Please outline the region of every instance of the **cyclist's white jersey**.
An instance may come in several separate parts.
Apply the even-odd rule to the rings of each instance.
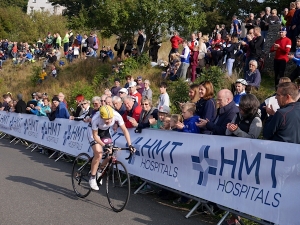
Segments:
[[[120,127],[121,126],[124,124],[124,121],[122,117],[118,112],[114,110],[113,113],[113,117],[111,123],[107,125],[106,123],[105,125],[105,120],[104,120],[100,117],[100,113],[99,111],[94,115],[93,115],[91,123],[92,125],[92,130],[106,130],[113,126],[115,123],[116,121]]]

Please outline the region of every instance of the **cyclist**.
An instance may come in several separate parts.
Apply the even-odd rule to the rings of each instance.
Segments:
[[[135,152],[135,148],[131,144],[130,136],[128,131],[124,123],[122,116],[117,112],[109,105],[105,105],[100,107],[99,111],[92,117],[91,126],[92,130],[92,134],[88,135],[89,141],[91,146],[93,150],[94,156],[92,161],[91,170],[91,176],[89,182],[90,187],[94,190],[99,190],[96,180],[97,169],[98,169],[101,158],[102,160],[102,155],[103,151],[109,151],[111,147],[110,145],[107,145],[112,143],[109,128],[112,127],[116,122],[122,130],[131,152]],[[108,162],[108,157],[103,163],[105,166],[105,161]]]

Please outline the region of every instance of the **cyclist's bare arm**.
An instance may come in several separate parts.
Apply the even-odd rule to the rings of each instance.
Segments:
[[[128,130],[125,125],[126,124],[121,125],[120,127],[124,135],[128,145],[129,147],[131,145],[131,141],[130,136]]]

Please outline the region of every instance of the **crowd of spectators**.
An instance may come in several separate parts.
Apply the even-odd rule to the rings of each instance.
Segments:
[[[257,139],[262,134],[264,139],[285,142],[300,144],[300,134],[295,127],[300,126],[300,117],[299,88],[294,82],[300,75],[300,38],[299,34],[300,28],[300,0],[290,5],[290,10],[285,10],[283,15],[279,18],[275,9],[266,8],[256,20],[252,12],[246,22],[247,36],[241,40],[241,28],[236,16],[233,16],[231,29],[227,33],[225,25],[216,26],[211,39],[199,32],[191,35],[190,42],[179,37],[176,31],[170,40],[172,44],[169,57],[170,65],[163,78],[174,80],[181,79],[193,82],[188,93],[189,101],[174,103],[167,93],[168,87],[167,82],[161,82],[159,86],[160,96],[154,100],[150,81],[145,77],[139,76],[135,78],[127,75],[124,86],[119,78],[115,78],[113,88],[104,90],[102,95],[93,97],[91,101],[80,94],[76,98],[76,109],[69,108],[63,93],[59,93],[51,98],[45,93],[32,93],[31,100],[25,103],[22,94],[18,94],[15,99],[10,92],[3,95],[3,101],[0,105],[0,110],[18,113],[25,113],[40,116],[47,116],[51,121],[60,118],[90,123],[93,116],[102,105],[110,105],[121,115],[127,128],[133,128],[137,133],[141,133],[143,129],[149,128],[197,134],[229,136]],[[44,67],[51,66],[51,73],[53,77],[57,77],[57,70],[54,63],[59,59],[59,48],[63,47],[65,57],[71,62],[81,53],[83,57],[97,57],[97,51],[99,47],[99,40],[95,34],[74,36],[72,31],[67,31],[63,39],[57,34],[48,34],[44,41],[39,40],[36,45],[30,46],[26,43],[12,43],[5,40],[1,42],[2,51],[0,54],[10,56],[18,60],[20,52],[29,52],[35,55],[31,58],[47,57]],[[264,42],[268,32],[268,27],[278,23],[285,25],[280,28],[280,36],[270,49],[265,51],[275,52],[274,67],[276,93],[261,105],[255,95],[249,93],[254,89],[258,90],[261,82],[261,76],[258,63],[263,54]],[[242,55],[245,63],[243,79],[237,79],[234,85],[236,90],[222,89],[214,96],[214,85],[209,81],[205,81],[199,84],[195,83],[197,75],[205,66],[226,64],[227,73],[231,77],[234,60]],[[140,30],[136,49],[131,41],[122,42],[120,37],[114,49],[120,62],[123,52],[134,56],[143,53],[146,35]],[[289,59],[293,60],[298,65],[289,78],[284,76],[286,63]],[[99,57],[104,62],[114,57],[111,48],[103,46]],[[181,114],[171,114],[170,104],[180,104]],[[43,81],[48,74],[43,69],[39,82]],[[157,59],[156,55],[158,50],[157,46],[152,51],[152,58]],[[177,52],[181,42],[183,47],[182,53]],[[114,124],[113,130],[118,129],[118,124]],[[295,54],[288,54],[292,48]],[[4,62],[0,58],[0,66]]]
[[[277,85],[280,78],[285,76],[286,63],[292,58],[296,64],[299,59],[299,45],[297,41],[300,37],[300,0],[290,3],[290,9],[286,8],[280,13],[282,15],[277,15],[277,10],[267,7],[255,18],[254,13],[250,13],[248,17],[244,21],[238,20],[237,16],[233,15],[231,27],[227,29],[225,25],[216,25],[211,35],[202,35],[202,32],[192,33],[190,39],[186,40],[180,37],[176,30],[170,40],[171,44],[171,49],[169,55],[169,66],[166,72],[163,73],[163,78],[172,80],[181,79],[190,82],[194,82],[197,77],[201,74],[202,69],[213,65],[222,67],[227,72],[228,76],[232,76],[234,66],[239,67],[242,65],[244,73],[244,79],[248,82],[248,86],[258,89],[261,81],[260,76],[261,69],[263,68],[265,56],[272,52],[275,52],[274,63],[274,85]],[[278,39],[272,44],[270,49],[263,48],[268,36],[268,31],[271,26],[278,26]],[[294,81],[299,75],[299,68],[292,74],[287,75]],[[182,52],[177,52],[181,43],[183,48]]]

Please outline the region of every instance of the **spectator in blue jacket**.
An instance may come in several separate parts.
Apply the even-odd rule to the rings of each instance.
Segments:
[[[231,91],[227,89],[223,89],[218,92],[217,97],[217,104],[219,105],[219,109],[218,109],[216,118],[212,121],[210,121],[207,119],[200,119],[200,122],[196,124],[201,128],[207,128],[207,130],[211,131],[211,134],[216,135],[225,135],[226,130],[227,128],[227,124],[231,122],[235,116],[239,111],[238,107],[236,106],[234,101],[233,100],[233,95]]]
[[[248,84],[248,86],[254,87],[254,88],[258,90],[260,86],[261,80],[261,76],[260,71],[256,68],[258,68],[258,64],[256,60],[250,60],[249,65],[249,70],[245,73],[245,77],[244,78]]]
[[[183,123],[179,122],[177,122],[177,128],[179,132],[196,133],[200,134],[200,129],[197,125],[196,127],[196,122],[198,122],[200,118],[199,116],[195,115],[194,116],[196,109],[196,105],[193,103],[184,103],[181,107],[183,119]]]
[[[56,119],[56,118],[60,118],[69,119],[70,117],[70,116],[65,104],[62,102],[60,102],[58,97],[56,96],[52,98],[52,111],[49,116],[49,120],[52,121]]]

